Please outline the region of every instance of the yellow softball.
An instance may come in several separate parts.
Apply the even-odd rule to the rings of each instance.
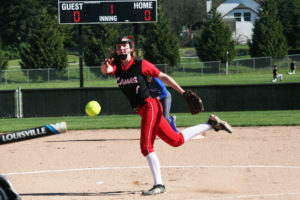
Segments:
[[[99,103],[98,102],[93,100],[93,101],[88,102],[85,107],[85,110],[86,114],[92,117],[93,117],[99,114],[101,110],[101,107]]]

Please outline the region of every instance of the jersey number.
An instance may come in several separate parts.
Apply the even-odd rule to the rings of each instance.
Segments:
[[[138,94],[140,86],[138,85],[136,88],[136,94]]]

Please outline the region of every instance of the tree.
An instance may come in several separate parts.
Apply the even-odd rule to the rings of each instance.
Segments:
[[[277,0],[276,2],[278,7],[278,11],[281,11],[277,14],[279,15],[279,20],[280,20],[283,27],[283,32],[287,40],[289,48],[292,49],[300,49],[300,1],[292,0]]]
[[[215,8],[212,11],[212,18],[207,20],[204,25],[202,30],[197,33],[195,41],[195,46],[197,53],[198,57],[203,61],[213,61],[220,60],[223,64],[227,61],[231,61],[234,57],[236,53],[235,50],[234,40],[232,38],[232,32],[229,26],[222,21],[221,14],[217,12]]]
[[[0,42],[0,78],[2,78],[3,72],[2,70],[5,70],[7,68],[8,60],[5,56],[3,51],[1,47],[1,40]]]
[[[6,1],[2,0],[0,8],[0,39],[2,39],[3,44],[3,48],[14,51],[18,51],[20,43],[24,41],[27,37],[30,29],[34,26],[34,20],[39,14],[37,6],[37,0],[21,0],[23,1],[14,0]]]
[[[286,39],[283,33],[282,25],[279,19],[278,14],[277,6],[275,0],[266,0],[261,2],[261,10],[259,11],[258,18],[255,22],[253,32],[252,41],[249,41],[250,53],[252,57],[273,56],[271,57],[280,58],[284,57],[287,53],[288,48]]]
[[[41,8],[46,9],[48,14],[53,17],[57,15],[58,11],[58,2],[56,1],[50,0],[46,0],[40,1],[38,0],[39,7],[43,7]]]
[[[204,0],[184,0],[186,1],[178,0],[163,0],[162,5],[166,13],[166,14],[170,20],[171,28],[172,26],[172,31],[175,32],[178,37],[179,37],[182,32],[183,27],[187,27],[187,37],[190,41],[191,37],[191,34],[192,26],[197,23],[203,21],[204,17],[205,15],[206,17],[206,1]]]
[[[146,25],[145,28],[144,38],[142,44],[143,54],[144,58],[148,60],[153,63],[160,64],[168,64],[172,66],[176,65],[180,61],[179,50],[178,39],[175,34],[172,33],[171,30],[169,21],[164,12],[162,8],[159,8],[159,17],[157,23],[149,24]]]
[[[22,60],[20,63],[22,69],[33,69],[50,68],[55,69],[57,73],[62,73],[67,66],[67,52],[63,46],[63,38],[58,25],[57,19],[51,17],[44,11],[41,15],[39,19],[35,22],[36,26],[29,35],[28,40],[21,49],[20,55]],[[34,78],[37,78],[42,75],[37,74]]]
[[[84,44],[84,60],[86,65],[91,66],[99,66],[104,59],[109,57],[113,50],[115,42],[117,37],[119,37],[118,33],[116,30],[114,25],[89,25],[91,26],[86,26],[84,30],[85,35],[84,37],[86,38]],[[98,74],[101,72],[97,69]]]
[[[1,48],[1,44],[0,47],[0,70],[5,70],[7,66],[8,62],[8,59],[6,58],[4,53],[2,49]]]

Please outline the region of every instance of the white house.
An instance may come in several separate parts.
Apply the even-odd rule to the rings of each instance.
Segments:
[[[217,10],[222,16],[225,22],[231,22],[232,27],[233,31],[233,35],[234,39],[240,43],[246,43],[248,39],[252,40],[252,30],[260,8],[260,4],[255,0],[225,0],[217,4]],[[211,9],[212,5],[212,0],[207,0],[207,9],[208,13]]]

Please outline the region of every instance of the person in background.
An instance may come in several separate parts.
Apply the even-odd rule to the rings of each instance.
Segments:
[[[272,82],[277,82],[277,78],[279,77],[281,82],[283,79],[283,75],[279,73],[278,74],[278,69],[276,65],[274,65],[273,72],[273,78]]]
[[[288,72],[288,74],[295,74],[296,65],[295,64],[295,60],[293,59],[290,65],[291,72]]]
[[[156,97],[159,101],[160,100],[163,107],[163,114],[165,118],[169,123],[174,130],[174,131],[179,132],[176,128],[176,116],[169,116],[170,110],[171,109],[172,97],[170,93],[167,89],[165,85],[162,81],[157,78],[153,78],[150,76],[148,76],[147,79],[149,83],[149,89],[152,96],[152,97]]]

